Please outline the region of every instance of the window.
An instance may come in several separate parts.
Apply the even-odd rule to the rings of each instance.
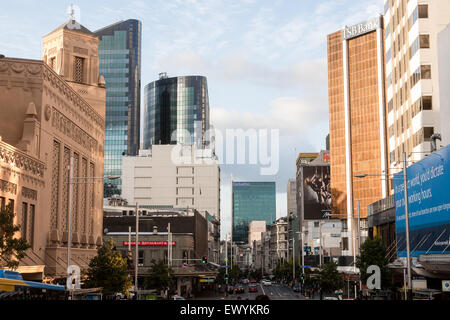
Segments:
[[[25,202],[23,202],[22,205],[22,218],[21,231],[22,229],[21,235],[22,239],[27,239],[27,220],[28,204]]]
[[[139,250],[138,253],[138,266],[143,266],[144,264],[144,250]]]
[[[432,96],[423,96],[422,99],[422,110],[432,110]]]
[[[416,8],[411,15],[409,19],[409,29],[411,29],[413,25],[414,25],[418,18],[418,9]]]
[[[84,78],[83,80],[84,73],[83,75],[84,69],[84,58],[79,57],[75,57],[74,62],[74,73],[73,78],[74,76],[74,82],[81,83],[83,83]]]
[[[348,242],[348,238],[347,237],[343,237],[345,238],[342,238],[342,250],[349,250]]]
[[[56,65],[55,61],[56,63],[56,57],[52,57],[50,60],[50,66],[54,71],[56,66]]]
[[[420,71],[421,75],[421,79],[431,79],[431,65],[421,65],[421,69]]]
[[[420,44],[420,48],[430,48],[430,46],[429,35],[419,35]]]
[[[424,137],[424,141],[430,141],[430,137],[434,134],[434,127],[424,127],[423,130]]]
[[[28,241],[31,246],[32,247],[33,247],[34,239],[34,229],[35,211],[35,205],[31,204],[30,203],[29,218],[29,230],[28,234],[29,238]]]
[[[0,209],[3,210],[5,209],[6,201],[7,200],[3,197],[0,197]]]
[[[423,5],[418,5],[418,17],[421,18],[428,18],[428,5],[426,4],[421,4]]]

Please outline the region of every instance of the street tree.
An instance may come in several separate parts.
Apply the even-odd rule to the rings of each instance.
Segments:
[[[367,274],[367,270],[369,266],[374,265],[378,266],[380,268],[381,276],[381,288],[389,288],[391,285],[391,274],[387,266],[388,264],[388,260],[386,256],[386,251],[379,238],[374,238],[365,240],[361,247],[360,256],[357,257],[356,266],[360,269],[361,277],[361,281],[366,284],[367,278],[372,274]]]
[[[318,274],[318,283],[322,293],[334,293],[334,291],[344,288],[344,281],[342,277],[337,270],[337,263],[331,262],[322,266]]]
[[[145,279],[144,284],[145,289],[155,289],[160,293],[165,290],[170,288],[173,282],[173,270],[166,265],[163,260],[152,260],[150,269],[149,270],[149,276]]]
[[[97,256],[91,259],[88,270],[86,271],[87,279],[84,284],[84,287],[89,288],[103,287],[103,294],[110,295],[117,293],[129,294],[128,290],[131,288],[132,281],[128,273],[127,260],[120,252],[116,251],[114,242],[111,237],[109,240],[100,247],[97,252]]]
[[[26,250],[31,247],[24,238],[19,238],[15,237],[16,232],[20,231],[20,225],[14,225],[14,216],[15,216],[12,203],[10,203],[5,207],[0,210],[0,267],[3,263],[7,267],[13,269],[17,269],[21,260],[26,256]]]

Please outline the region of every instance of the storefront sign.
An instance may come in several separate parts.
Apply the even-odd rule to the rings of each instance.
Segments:
[[[166,246],[168,245],[168,241],[139,241],[138,244],[140,246]],[[134,245],[135,245],[135,241],[130,241],[132,242],[127,241],[123,241],[123,246]],[[176,241],[172,241],[172,246],[176,245]]]

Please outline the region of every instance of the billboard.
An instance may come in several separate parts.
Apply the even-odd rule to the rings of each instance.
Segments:
[[[450,145],[429,155],[424,159],[412,165],[407,168],[407,182],[410,242],[410,253],[412,257],[417,257],[421,254],[445,253],[450,253],[450,193],[449,189],[450,177]],[[395,217],[398,255],[400,257],[406,257],[405,212],[405,201],[404,194],[403,171],[394,176]]]
[[[330,166],[305,166],[303,169],[303,178],[304,212],[304,220],[313,220],[324,219],[324,210],[331,210],[331,198],[330,175]]]

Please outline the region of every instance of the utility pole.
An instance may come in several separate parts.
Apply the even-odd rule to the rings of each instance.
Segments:
[[[357,200],[357,204],[358,224],[358,255],[361,256],[361,236],[360,211],[360,200]],[[363,289],[362,288],[361,275],[361,270],[359,273],[359,290]]]
[[[292,238],[293,244],[293,283],[295,283],[295,238],[296,237]]]
[[[135,247],[135,284],[136,298],[137,301],[138,297],[138,261],[139,257],[138,252],[138,247],[139,235],[138,237],[139,229],[139,207],[137,201],[135,210],[136,218]]]
[[[70,170],[69,191],[69,209],[68,234],[67,255],[67,266],[68,270],[67,270],[69,273],[69,269],[71,262],[71,252],[72,230],[72,212],[73,190],[73,171],[74,161],[73,156],[71,156],[70,161]],[[70,276],[68,273],[68,277]]]
[[[408,289],[408,298],[411,299],[412,297],[411,292],[412,288],[411,273],[410,247],[409,222],[408,198],[407,183],[407,165],[406,152],[403,152],[402,157],[403,155],[403,171],[404,193],[405,215],[405,223],[406,243],[407,259],[407,263]]]
[[[168,261],[168,266],[170,269],[171,265],[171,238],[170,225],[170,221],[168,224],[168,249],[167,253]]]

